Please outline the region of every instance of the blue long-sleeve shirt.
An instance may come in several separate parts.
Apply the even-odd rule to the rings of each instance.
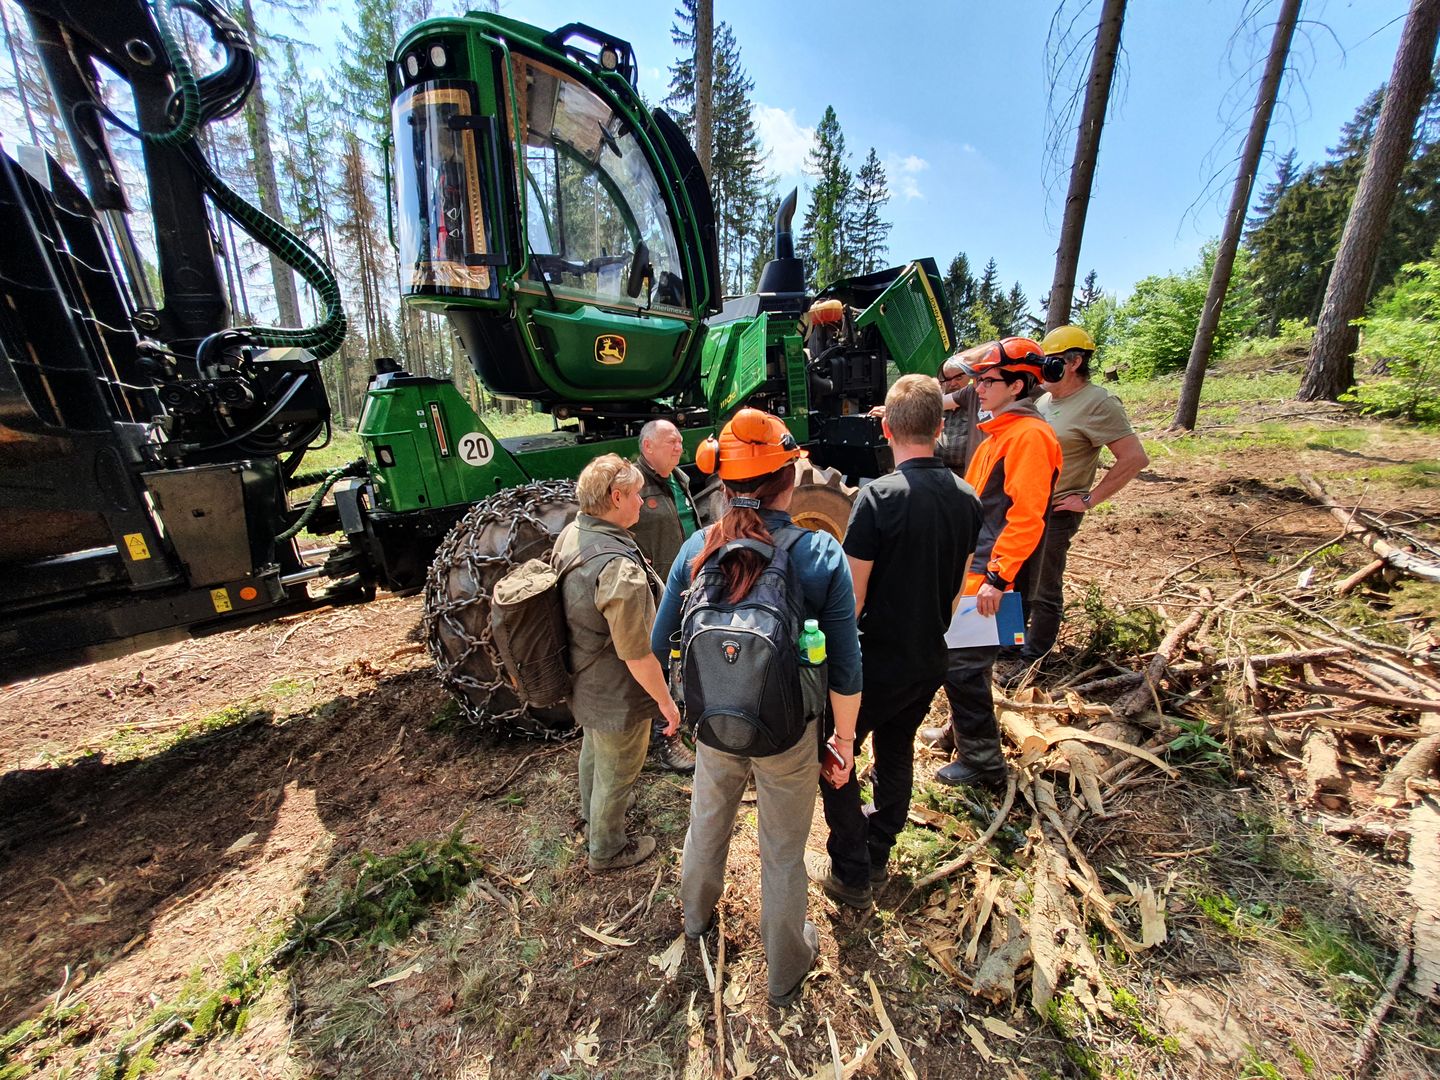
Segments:
[[[793,578],[802,587],[804,618],[816,618],[826,638],[829,689],[848,696],[862,690],[861,657],[854,611],[855,601],[849,566],[840,543],[826,532],[808,532],[789,549]],[[692,580],[690,566],[704,544],[704,530],[688,537],[672,564],[652,631],[651,648],[664,667],[668,662],[671,636],[679,629],[683,596]],[[765,509],[760,513],[771,533],[790,522],[789,513]]]

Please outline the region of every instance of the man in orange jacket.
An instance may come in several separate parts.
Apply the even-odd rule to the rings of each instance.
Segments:
[[[1043,540],[1046,514],[1063,455],[1055,436],[1028,396],[1041,377],[1043,353],[1037,341],[1013,336],[983,347],[981,356],[971,362],[981,411],[979,427],[985,434],[964,475],[982,501],[981,533],[963,593],[976,597],[977,610],[983,615],[997,614],[1003,593],[1012,589],[1026,562],[1034,556]],[[999,645],[950,649],[944,686],[950,705],[956,759],[938,771],[937,779],[950,784],[982,784],[996,788],[1004,783],[1006,772],[992,700],[991,676]]]

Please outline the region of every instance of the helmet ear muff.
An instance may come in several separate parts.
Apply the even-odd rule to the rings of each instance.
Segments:
[[[700,471],[707,475],[713,475],[716,471],[719,461],[719,440],[713,435],[703,440],[697,448],[695,462]]]
[[[1053,383],[1061,380],[1065,373],[1066,354],[1045,357],[1042,364],[1042,377],[1044,381]]]

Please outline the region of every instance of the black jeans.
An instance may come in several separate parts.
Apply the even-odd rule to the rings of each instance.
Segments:
[[[867,817],[861,809],[860,785],[853,770],[845,786],[837,789],[822,780],[820,784],[824,814],[829,830],[827,845],[834,875],[843,883],[856,888],[869,887],[871,867],[883,867],[909,812],[914,776],[914,739],[939,686],[939,680],[891,688],[866,681],[857,723],[856,749],[867,735],[871,735],[874,770],[872,789],[875,811]]]
[[[1042,546],[1027,564],[1030,569],[1029,596],[1025,597],[1027,608],[1027,628],[1026,641],[1020,656],[1023,661],[1030,663],[1046,655],[1055,645],[1063,613],[1063,582],[1069,548],[1084,516],[1080,512],[1052,510],[1048,513]]]
[[[996,771],[1004,768],[997,722],[994,710],[991,683],[992,668],[999,652],[996,645],[949,649],[949,665],[943,685],[951,710],[951,721],[957,757],[979,771]]]
[[[1013,582],[1012,589],[1021,596],[1024,621],[1027,625],[1027,642],[1025,646],[1003,645],[999,647],[998,659],[1009,661],[1021,660],[1023,655],[1027,662],[1029,658],[1028,635],[1028,626],[1032,612],[1032,604],[1041,566],[1049,537],[1048,520],[1047,515],[1047,527],[1036,547],[1022,565]]]

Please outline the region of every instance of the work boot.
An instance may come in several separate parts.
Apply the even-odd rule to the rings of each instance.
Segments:
[[[657,845],[656,839],[649,835],[642,835],[632,839],[616,854],[606,859],[597,859],[592,855],[589,859],[589,869],[593,872],[604,872],[626,868],[642,862],[655,852]]]
[[[936,727],[923,727],[919,730],[918,737],[921,743],[927,745],[932,749],[944,753],[953,753],[954,749],[953,730],[952,726],[948,721]]]
[[[859,910],[867,910],[873,905],[873,892],[869,884],[862,886],[850,886],[841,881],[832,871],[828,856],[818,852],[807,852],[805,858],[806,870],[810,880],[820,886],[825,893],[837,902]]]
[[[652,746],[656,759],[663,768],[676,773],[684,774],[693,773],[696,767],[696,757],[679,734],[667,736],[662,733],[652,737]]]
[[[943,783],[956,786],[983,786],[999,792],[1005,789],[1008,774],[1003,766],[998,770],[978,769],[961,759],[957,759],[939,769],[936,774],[936,779]]]
[[[998,737],[957,736],[954,740],[956,747],[956,759],[936,772],[936,779],[943,783],[954,785],[980,785],[996,789],[1003,789],[1008,775],[1007,768]]]

